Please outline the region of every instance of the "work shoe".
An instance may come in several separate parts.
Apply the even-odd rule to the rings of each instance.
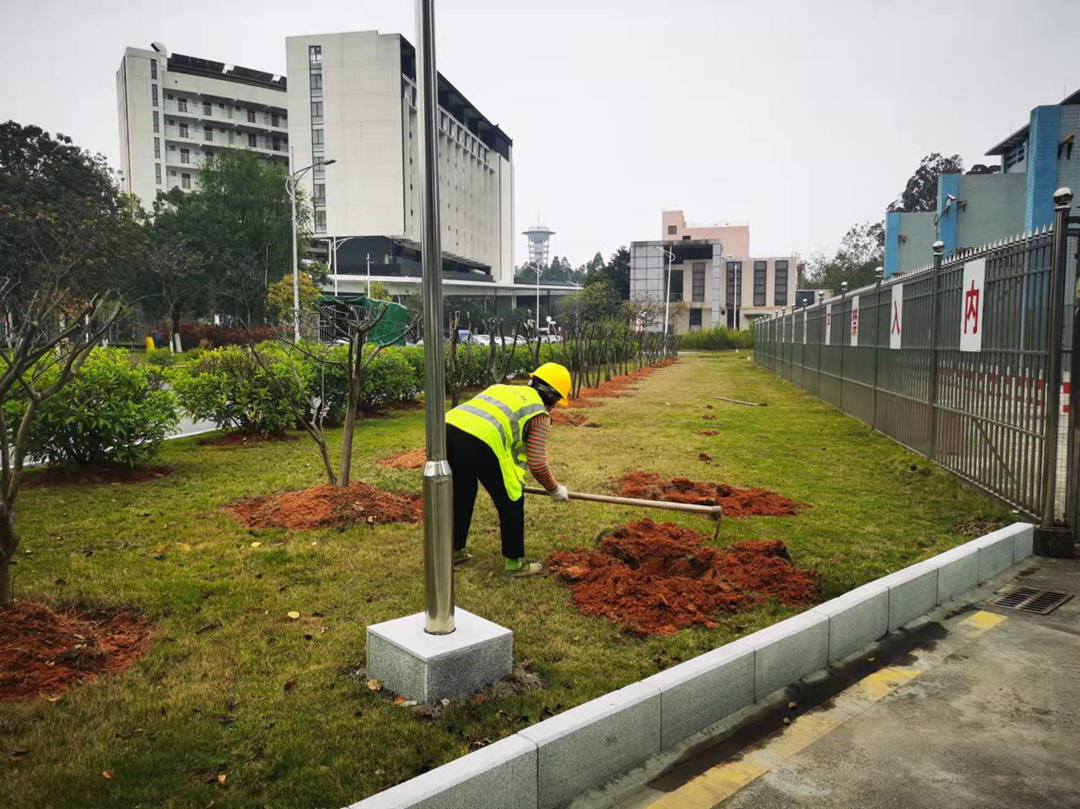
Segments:
[[[516,578],[521,578],[533,576],[544,573],[545,569],[542,563],[536,562],[526,563],[524,560],[507,560],[507,566],[504,571],[505,576]],[[519,566],[511,567],[513,561],[517,562]]]

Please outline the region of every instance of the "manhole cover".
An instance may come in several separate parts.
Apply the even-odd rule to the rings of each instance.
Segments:
[[[1042,615],[1048,614],[1072,598],[1074,594],[1020,587],[1007,593],[992,604],[996,606]]]

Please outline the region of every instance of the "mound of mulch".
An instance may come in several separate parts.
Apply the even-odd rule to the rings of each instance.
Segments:
[[[719,434],[719,431],[710,429],[705,429],[707,430],[702,430],[697,432],[698,435],[707,436],[714,436]]]
[[[673,523],[657,523],[645,517],[603,537],[596,552],[583,549],[553,552],[547,561],[552,572],[571,585],[573,604],[584,614],[604,617],[629,631],[640,634],[666,636],[693,625],[715,626],[718,613],[743,611],[771,597],[786,605],[807,605],[814,599],[816,572],[795,567],[782,540],[758,540],[741,542],[726,550],[707,546],[703,535]]]
[[[162,478],[172,471],[169,467],[159,466],[111,466],[107,467],[91,467],[73,471],[69,471],[61,467],[54,467],[40,473],[28,475],[21,485],[26,488],[75,486],[105,484],[134,484]]]
[[[632,395],[629,391],[634,383],[653,373],[658,369],[673,364],[677,359],[669,359],[652,366],[647,366],[624,375],[613,376],[611,380],[601,382],[598,386],[582,388],[578,396],[570,399],[568,407],[590,407],[601,406],[595,399],[624,397]]]
[[[265,435],[257,433],[227,432],[222,434],[202,439],[198,443],[204,446],[245,446],[253,444],[269,442],[294,441],[299,440],[298,436],[285,433]]]
[[[0,607],[0,701],[28,700],[40,696],[56,697],[77,684],[104,674],[116,674],[126,670],[150,647],[153,626],[149,621],[129,611],[87,611],[67,610],[55,611],[46,605],[29,602],[15,602],[7,607]]]
[[[379,465],[387,469],[404,470],[422,469],[426,462],[426,448],[419,448],[412,450],[406,451],[382,458],[377,461]]]
[[[575,413],[556,408],[550,412],[552,423],[556,425],[568,425],[577,427],[586,423],[588,419],[584,414]]]
[[[361,482],[352,482],[347,488],[326,484],[302,490],[248,498],[228,505],[224,508],[251,528],[282,528],[300,530],[349,526],[364,523],[370,524],[409,523],[417,522],[423,514],[420,495],[404,495],[385,491]]]
[[[766,516],[793,516],[810,506],[792,500],[772,491],[758,488],[740,489],[724,483],[700,482],[681,477],[666,479],[655,473],[635,471],[616,479],[617,491],[620,496],[705,505],[722,505],[724,517]]]

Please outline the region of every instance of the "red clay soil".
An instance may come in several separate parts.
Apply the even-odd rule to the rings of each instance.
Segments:
[[[793,516],[808,507],[772,491],[757,488],[739,489],[723,483],[697,482],[684,478],[662,479],[659,474],[643,472],[631,472],[615,480],[618,494],[622,496],[696,504],[723,506],[723,517],[770,516]]]
[[[692,625],[716,626],[717,613],[745,611],[769,597],[787,605],[806,605],[814,599],[816,572],[794,568],[784,543],[778,540],[744,541],[727,550],[704,546],[705,536],[672,523],[656,523],[647,517],[616,530],[601,539],[598,551],[579,549],[555,552],[547,559],[552,572],[571,585],[572,602],[584,614],[604,617],[629,631],[640,634],[666,636]]]
[[[714,436],[719,434],[719,431],[715,430],[708,429],[702,430],[697,432],[698,435],[707,436]]]
[[[77,684],[93,679],[98,675],[124,672],[151,644],[152,624],[131,612],[67,611],[55,612],[46,605],[29,602],[15,602],[7,607],[0,607],[0,701],[29,700],[39,696],[55,697]]]
[[[376,463],[385,468],[399,470],[410,470],[423,468],[426,462],[426,451],[423,447],[379,459]]]
[[[652,366],[647,366],[624,375],[613,376],[611,380],[602,382],[598,386],[582,388],[578,396],[570,399],[568,407],[586,407],[599,406],[599,402],[589,401],[601,398],[623,397],[632,395],[628,390],[633,384],[654,372],[658,369],[672,364],[677,359],[669,359]]]
[[[245,446],[258,443],[284,441],[293,441],[298,440],[298,436],[286,434],[280,434],[264,435],[256,433],[232,432],[227,432],[222,434],[201,440],[199,445],[210,446]]]
[[[552,423],[556,425],[582,426],[588,419],[584,414],[570,412],[562,409],[557,408],[550,411]]]
[[[163,477],[171,472],[171,468],[143,466],[135,467],[117,466],[115,467],[95,467],[78,470],[70,473],[62,468],[51,468],[41,473],[28,476],[21,485],[26,488],[76,486],[112,483],[125,484],[141,483]]]
[[[384,491],[361,482],[353,482],[347,487],[339,487],[326,484],[307,489],[245,499],[224,507],[248,527],[257,528],[280,527],[297,530],[340,527],[363,523],[371,524],[412,523],[421,519],[421,499],[419,495],[405,495]]]

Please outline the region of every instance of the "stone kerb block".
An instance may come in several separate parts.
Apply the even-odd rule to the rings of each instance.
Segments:
[[[998,530],[974,540],[971,544],[977,549],[978,557],[978,582],[981,584],[1012,566],[1015,554],[1015,541],[1014,537],[1019,531],[1012,526]]]
[[[827,616],[829,645],[828,662],[833,663],[843,659],[887,634],[889,621],[889,589],[874,581],[843,594],[820,605],[812,610]]]
[[[667,749],[754,702],[754,648],[743,639],[732,642],[665,670],[642,681],[642,684],[657,688],[661,696],[662,731],[661,736],[662,748]]]
[[[934,608],[938,602],[938,568],[933,559],[917,563],[876,581],[889,589],[889,631],[895,630],[922,614]]]
[[[1014,543],[1014,554],[1013,563],[1017,564],[1033,555],[1034,527],[1032,524],[1019,522],[1008,527],[1016,529],[1013,535]]]
[[[538,805],[540,809],[553,809],[637,766],[661,750],[661,696],[657,687],[640,682],[610,693],[525,729],[518,734],[537,746]]]
[[[967,592],[978,585],[978,549],[972,541],[940,554],[932,559],[938,565],[938,594],[937,603],[942,604]]]
[[[537,809],[537,746],[519,735],[513,735],[352,805],[347,809],[507,809],[510,805],[516,809]]]
[[[806,675],[827,666],[829,653],[829,631],[828,616],[819,611],[810,610],[758,631],[743,639],[755,650],[755,701],[760,700],[773,691],[785,687]]]

